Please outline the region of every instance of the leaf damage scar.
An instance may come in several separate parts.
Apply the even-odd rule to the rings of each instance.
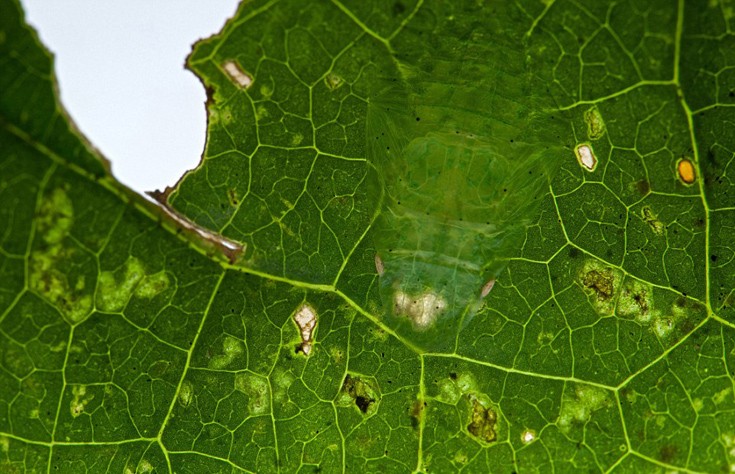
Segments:
[[[247,72],[236,62],[232,60],[223,62],[222,66],[224,70],[230,78],[231,80],[244,89],[248,89],[252,85],[253,81],[253,77]]]
[[[594,171],[597,165],[597,160],[592,149],[590,145],[585,143],[581,143],[575,147],[575,154],[580,165],[586,170],[590,172]]]
[[[198,226],[169,207],[167,200],[172,189],[167,187],[163,192],[159,191],[147,192],[146,194],[152,198],[172,221],[181,228],[194,233],[202,239],[211,244],[226,256],[230,263],[234,264],[244,253],[246,246],[237,242],[227,239],[220,235],[202,227]]]
[[[317,314],[313,307],[306,303],[303,303],[294,314],[293,318],[300,331],[301,343],[297,348],[297,352],[302,352],[308,356],[312,349],[312,345],[313,341],[312,336],[317,323]]]

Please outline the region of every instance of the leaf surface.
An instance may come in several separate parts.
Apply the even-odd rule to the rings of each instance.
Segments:
[[[182,217],[176,219],[115,182],[107,166],[69,121],[56,97],[52,62],[14,0],[3,0],[0,27],[0,389],[0,470],[12,472],[228,472],[369,472],[730,471],[735,464],[734,366],[735,212],[729,169],[735,155],[733,2],[498,2],[479,8],[474,2],[245,2],[219,35],[198,43],[187,61],[209,90],[207,146],[201,165],[157,198]],[[517,141],[555,150],[551,183],[539,193],[531,221],[476,316],[456,332],[447,332],[448,350],[425,352],[387,322],[378,289],[372,231],[383,208],[370,192],[376,171],[367,151],[366,116],[378,84],[417,75],[457,83],[469,77],[478,95],[447,98],[450,107],[489,112],[485,120],[509,148]],[[544,126],[523,128],[520,111],[549,114]]]

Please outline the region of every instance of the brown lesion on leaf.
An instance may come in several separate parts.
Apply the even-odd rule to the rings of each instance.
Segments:
[[[423,420],[424,416],[424,412],[428,403],[417,398],[411,405],[409,410],[409,414],[411,418],[411,424],[414,429],[419,429]]]
[[[633,185],[636,190],[640,195],[645,196],[650,193],[650,183],[645,179],[641,179],[641,180],[634,182]]]
[[[666,444],[660,447],[659,453],[659,457],[658,455],[659,460],[665,463],[671,463],[676,459],[678,450],[676,446],[672,444]]]
[[[577,282],[588,296],[595,310],[600,314],[609,315],[613,313],[620,289],[622,278],[622,273],[614,268],[596,260],[590,259],[583,264],[579,273]]]
[[[345,378],[338,399],[338,404],[343,406],[351,404],[355,406],[363,415],[371,415],[376,411],[379,398],[379,393],[376,383],[366,378],[348,374]]]
[[[236,207],[240,204],[240,199],[237,190],[232,188],[227,190],[227,194],[229,202],[232,207]]]
[[[469,423],[466,428],[469,433],[480,442],[489,444],[497,440],[497,414],[489,404],[484,404],[476,397],[472,395],[468,395],[471,408],[470,418]]]
[[[584,275],[583,280],[583,284],[586,288],[591,289],[599,300],[607,301],[611,299],[614,293],[614,277],[611,269],[606,269],[604,270],[591,270]]]

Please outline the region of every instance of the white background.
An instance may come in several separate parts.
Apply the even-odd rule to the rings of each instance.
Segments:
[[[55,67],[63,103],[78,126],[91,142],[110,160],[115,177],[140,193],[173,185],[185,171],[197,165],[204,147],[206,129],[205,92],[197,77],[182,67],[194,41],[216,34],[237,9],[237,0],[21,0],[28,21],[38,32],[44,44],[55,56]]]

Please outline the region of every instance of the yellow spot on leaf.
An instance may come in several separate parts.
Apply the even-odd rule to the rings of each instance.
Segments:
[[[692,184],[696,178],[695,170],[692,162],[688,158],[684,158],[678,161],[677,168],[679,177],[682,182],[688,185]]]

